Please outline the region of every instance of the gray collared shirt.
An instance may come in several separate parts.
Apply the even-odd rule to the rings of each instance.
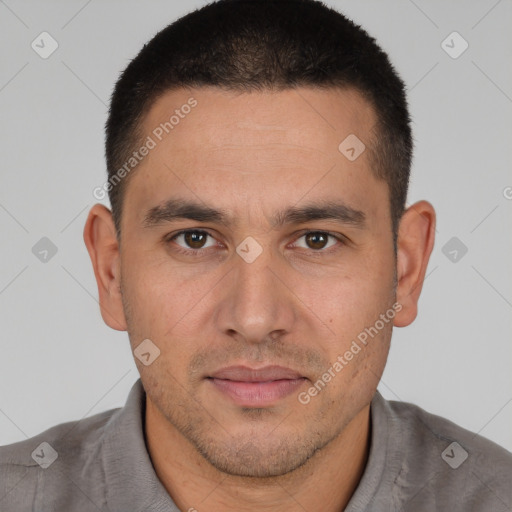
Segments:
[[[124,407],[104,412],[82,420],[58,425],[32,438],[0,448],[0,512],[180,512],[156,475],[145,444],[144,431],[145,393],[139,378],[133,386]],[[377,392],[371,404],[372,433],[369,458],[363,477],[344,512],[428,511],[503,512],[512,510],[512,454],[492,442],[459,427],[447,420],[430,414],[411,404],[387,401]],[[197,511],[202,512],[201,505],[195,505]]]

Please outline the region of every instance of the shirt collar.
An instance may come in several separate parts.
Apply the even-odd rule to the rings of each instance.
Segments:
[[[106,426],[106,435],[103,442],[104,448],[103,462],[105,473],[105,498],[109,512],[124,512],[128,510],[150,512],[180,512],[158,478],[151,461],[145,441],[144,426],[146,394],[139,378],[132,387],[128,396],[125,406],[117,411],[111,418]]]
[[[394,482],[402,464],[403,450],[401,443],[403,437],[400,432],[400,426],[395,419],[391,411],[388,401],[384,399],[377,390],[370,404],[371,431],[370,438],[370,448],[367,463],[361,479],[344,512],[357,512],[363,510],[374,510],[373,506],[378,504],[376,510],[385,508],[383,502],[389,504],[391,500]]]

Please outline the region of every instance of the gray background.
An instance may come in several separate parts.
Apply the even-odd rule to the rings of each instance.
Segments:
[[[53,425],[122,405],[138,374],[130,352],[127,334],[111,330],[101,320],[93,271],[81,234],[88,210],[96,201],[91,192],[105,181],[103,131],[109,96],[117,76],[149,38],[174,19],[205,2],[135,1],[51,1],[0,0],[0,104],[1,166],[0,209],[1,249],[0,288],[1,353],[0,362],[0,445],[30,437]],[[512,241],[512,184],[512,71],[511,0],[455,1],[331,1],[326,3],[340,9],[368,30],[385,49],[408,85],[416,146],[409,203],[424,198],[432,202],[438,213],[437,239],[420,303],[419,317],[411,327],[395,330],[389,362],[379,389],[388,398],[414,402],[512,450],[512,275],[510,261]],[[49,32],[60,46],[48,59],[42,59],[30,46],[43,30]],[[441,43],[455,30],[468,42],[469,48],[456,59],[447,54]],[[58,252],[43,263],[31,250],[42,237],[49,237]],[[446,42],[452,53],[462,50],[462,40],[451,37]],[[457,245],[442,249],[455,236]],[[462,256],[461,243],[469,250]]]

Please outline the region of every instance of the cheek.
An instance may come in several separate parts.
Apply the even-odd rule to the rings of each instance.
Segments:
[[[125,295],[130,307],[129,330],[130,338],[134,344],[145,338],[151,339],[160,349],[163,356],[170,361],[182,360],[205,339],[208,319],[211,315],[211,304],[215,299],[215,281],[204,275],[192,277],[181,272],[179,267],[169,265],[168,261],[160,262],[129,262],[127,268],[138,269],[126,275]]]
[[[330,398],[347,393],[365,399],[372,395],[382,373],[388,354],[394,314],[393,305],[393,270],[375,266],[373,273],[365,272],[358,276],[352,275],[334,285],[329,293],[322,299],[326,309],[327,324],[334,333],[329,342],[322,345],[328,360],[333,364],[338,363],[333,370],[336,375],[330,394]],[[380,316],[385,315],[385,320]]]
[[[161,336],[163,329],[173,323],[174,312],[173,301],[173,283],[169,281],[169,275],[160,268],[137,257],[126,257],[122,264],[123,298],[127,315],[130,337],[156,338]]]
[[[322,293],[316,295],[313,303],[323,312],[322,317],[331,328],[339,334],[349,334],[354,335],[356,330],[360,330],[377,320],[380,314],[385,312],[393,301],[393,274],[392,269],[376,272],[374,267],[373,273],[366,271],[360,274],[345,275],[330,281],[329,289]]]

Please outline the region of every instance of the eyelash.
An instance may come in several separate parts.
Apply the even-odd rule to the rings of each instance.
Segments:
[[[307,230],[300,233],[297,240],[309,234],[321,234],[336,239],[341,245],[345,245],[345,239],[341,236],[328,231],[312,230]],[[204,234],[212,238],[215,238],[209,232],[198,229],[186,229],[165,237],[165,242],[168,243],[173,241],[181,235],[189,233],[197,233]],[[205,252],[212,247],[197,249],[186,249],[178,245],[177,245],[175,250],[180,254],[191,255],[198,257],[203,256]],[[314,254],[329,254],[334,251],[339,250],[339,247],[334,247],[334,246],[327,249],[317,249],[319,250],[309,249]]]

